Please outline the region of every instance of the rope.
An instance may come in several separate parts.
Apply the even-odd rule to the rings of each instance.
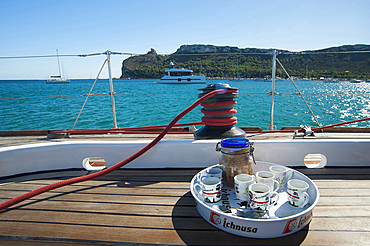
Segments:
[[[237,113],[237,110],[235,109],[219,110],[205,110],[203,107],[201,110],[201,114],[202,113],[206,115],[220,115],[229,114],[233,114]]]
[[[303,95],[323,95],[340,96],[370,96],[370,93],[361,93],[355,94],[357,93],[300,93]],[[301,95],[298,93],[275,93],[278,95]],[[255,93],[258,94],[270,94],[268,93]],[[239,94],[243,94],[245,93],[241,93]]]
[[[4,57],[0,57],[0,59],[20,59],[37,58],[46,58],[57,57],[57,55],[30,55],[28,56],[12,56]],[[58,55],[60,57],[71,57],[80,56],[82,55]]]
[[[237,123],[237,117],[225,118],[210,118],[202,117],[202,122],[204,125],[213,126],[229,126],[236,125]]]
[[[37,55],[19,56],[10,56],[0,57],[0,59],[20,59],[39,58],[50,58],[59,56],[60,57],[85,57],[102,55],[106,55],[108,53],[106,52],[98,52],[100,53],[81,54],[75,54],[57,55]],[[110,52],[110,54],[119,55],[144,55],[142,54],[132,53],[124,52]]]
[[[95,84],[97,81],[102,71],[102,70],[106,63],[108,59],[104,59],[106,60],[104,61],[102,66],[93,84],[84,102],[76,119],[73,125],[72,130],[73,130],[78,120],[85,105],[95,85]]]
[[[0,100],[17,99],[36,99],[53,98],[59,98],[68,97],[72,97],[89,96],[86,94],[82,94],[80,95],[69,95],[53,96],[44,96],[28,97],[16,97],[4,98],[0,98]],[[107,95],[110,93],[98,93],[94,94],[90,94],[90,96],[101,95]]]
[[[115,95],[167,95],[165,94],[172,95],[199,95],[196,93],[115,93]]]
[[[366,121],[370,120],[370,118],[364,118],[362,119],[355,120],[339,123],[330,125],[321,127],[313,127],[312,130],[315,131],[321,130],[329,128],[331,128],[343,125],[351,124],[359,122]]]
[[[236,101],[221,101],[223,102],[207,103],[202,103],[201,106],[206,107],[215,107],[220,106],[233,105],[237,103]]]

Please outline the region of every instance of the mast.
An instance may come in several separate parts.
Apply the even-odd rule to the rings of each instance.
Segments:
[[[60,61],[59,60],[58,49],[56,49],[57,57],[58,66],[59,72],[59,77],[62,78],[61,74]]]
[[[308,65],[306,65],[306,78],[309,79],[308,74]]]
[[[333,65],[332,72],[332,79],[334,79],[334,61],[333,59],[333,63],[332,67]]]
[[[270,126],[270,129],[271,131],[274,130],[273,119],[274,109],[274,105],[275,87],[275,82],[276,64],[276,50],[274,50],[272,62],[272,89],[271,94],[272,98],[271,107]]]
[[[240,79],[239,72],[239,67],[238,58],[237,60],[237,79]]]
[[[259,78],[261,78],[261,62],[259,65]]]
[[[117,128],[117,124],[115,108],[114,93],[113,87],[113,83],[111,73],[111,69],[110,54],[111,54],[109,50],[106,51],[106,52],[108,64],[108,72],[109,78],[110,92],[111,100],[112,110],[113,118],[114,128]]]

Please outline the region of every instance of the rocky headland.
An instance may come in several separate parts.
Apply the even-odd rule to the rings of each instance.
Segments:
[[[194,70],[195,74],[203,74],[209,77],[225,77],[229,78],[238,76],[246,78],[259,77],[271,74],[271,53],[276,50],[280,53],[278,57],[290,74],[297,77],[306,77],[307,67],[309,70],[309,77],[317,78],[322,77],[331,77],[333,73],[333,63],[335,64],[334,77],[348,79],[357,77],[365,79],[370,77],[370,45],[361,44],[333,47],[317,50],[309,50],[297,52],[279,49],[241,48],[230,46],[218,46],[206,44],[195,44],[191,45],[181,45],[174,53],[167,55],[160,55],[152,48],[146,55],[133,56],[126,59],[122,62],[122,73],[121,78],[160,78],[171,61],[178,65],[186,67]],[[278,67],[277,74],[281,73]]]

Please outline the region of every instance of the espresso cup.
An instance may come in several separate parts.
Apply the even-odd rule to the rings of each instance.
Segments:
[[[234,177],[234,187],[235,193],[237,198],[244,201],[247,201],[249,197],[248,193],[249,189],[249,186],[254,183],[255,183],[255,178],[253,175],[243,174],[239,174]]]
[[[206,176],[209,177],[215,177],[220,179],[221,180],[223,179],[222,172],[223,172],[221,168],[216,167],[212,167],[208,169],[206,169]]]
[[[309,200],[309,196],[308,192],[309,186],[305,181],[296,179],[292,179],[287,182],[287,186],[288,202],[292,206],[301,208],[305,206],[308,202]]]
[[[278,190],[280,186],[279,182],[275,180],[275,174],[269,171],[260,171],[256,173],[256,182],[259,183],[265,184],[270,187],[271,191],[272,191],[274,192]]]
[[[265,184],[261,183],[254,183],[249,186],[249,198],[250,202],[249,205],[251,209],[259,210],[264,211],[268,210],[271,207],[276,204],[279,198],[279,196],[277,192],[271,190],[269,186]]]
[[[200,196],[203,200],[204,201],[208,203],[213,203],[217,202],[221,200],[221,181],[219,178],[213,177],[205,177],[204,179],[200,180],[200,183],[195,184],[194,188],[197,189],[199,186],[200,190],[198,191]]]
[[[275,179],[278,183],[279,181],[279,187],[280,189],[284,188],[284,187],[286,183],[292,176],[292,171],[287,168],[283,166],[277,166],[273,165],[275,166],[270,166],[269,170],[275,175]]]

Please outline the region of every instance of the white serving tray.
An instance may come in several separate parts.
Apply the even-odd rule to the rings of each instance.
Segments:
[[[274,238],[288,235],[297,232],[306,226],[312,220],[312,210],[319,201],[319,191],[316,185],[305,175],[297,171],[290,169],[293,173],[291,178],[303,180],[309,184],[309,201],[307,205],[302,208],[296,208],[288,204],[287,198],[286,187],[278,191],[279,197],[277,204],[269,209],[268,213],[262,214],[249,210],[244,207],[245,203],[237,198],[233,189],[228,187],[222,187],[222,200],[216,203],[206,203],[200,196],[198,190],[195,190],[195,184],[199,183],[199,178],[205,175],[207,169],[218,165],[218,164],[209,167],[201,171],[194,176],[191,182],[191,192],[196,202],[196,206],[198,211],[203,218],[212,225],[227,232],[241,236],[253,238]],[[269,167],[276,164],[264,162],[258,162],[254,167],[254,173],[264,170],[269,170]]]

